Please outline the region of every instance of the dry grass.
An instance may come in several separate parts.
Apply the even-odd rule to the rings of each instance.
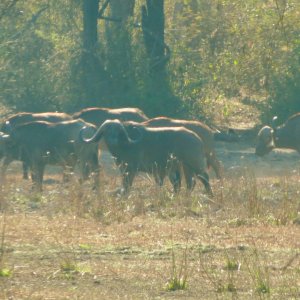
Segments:
[[[80,188],[76,182],[71,182],[68,186],[57,183],[46,184],[42,195],[32,195],[27,183],[18,176],[11,174],[1,192],[0,199],[0,270],[10,271],[6,276],[0,276],[0,299],[215,299],[298,299],[300,295],[300,227],[299,174],[280,177],[257,178],[249,171],[245,171],[241,176],[224,180],[223,184],[217,181],[212,181],[215,196],[212,200],[202,194],[203,188],[199,182],[192,194],[188,195],[183,191],[176,197],[171,194],[169,186],[161,190],[156,187],[151,179],[144,177],[138,178],[128,199],[116,198],[110,192],[120,184],[118,177],[101,175],[101,193],[92,192],[88,183]],[[184,279],[186,284],[184,289],[169,288],[176,275],[179,281]],[[53,175],[55,179],[60,180],[57,175]]]

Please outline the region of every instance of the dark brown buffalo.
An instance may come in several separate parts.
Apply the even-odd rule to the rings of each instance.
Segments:
[[[27,112],[22,112],[16,114],[12,116],[7,119],[1,124],[0,131],[7,133],[9,133],[11,129],[12,129],[18,125],[30,122],[37,121],[44,121],[56,123],[54,122],[60,122],[70,120],[72,120],[72,117],[66,113],[54,112],[33,113]]]
[[[297,150],[300,154],[300,112],[292,116],[283,124],[277,127],[264,126],[259,132],[257,138],[257,142],[255,152],[257,156],[263,156],[267,154],[275,148],[287,148]]]
[[[65,113],[51,112],[37,113],[21,112],[23,113],[18,113],[10,117],[3,122],[0,126],[0,131],[6,134],[10,134],[11,132],[16,126],[30,122],[37,121],[45,121],[54,123],[63,121],[72,120],[71,116]],[[4,159],[2,164],[1,171],[2,178],[4,177],[8,166],[12,161],[18,159],[15,157],[19,155],[14,152],[4,154],[4,150],[0,148],[0,160],[4,156]],[[28,166],[23,162],[23,178],[28,180]]]
[[[97,126],[101,126],[104,121],[111,119],[117,119],[121,121],[129,121],[142,122],[148,120],[146,116],[140,109],[136,108],[118,108],[114,109],[108,108],[90,107],[92,108],[86,108],[72,115],[74,119],[80,118],[87,122],[91,123]]]
[[[178,163],[182,164],[185,174],[195,174],[203,183],[208,193],[212,194],[208,175],[205,170],[204,147],[202,140],[193,132],[183,127],[173,128],[166,128],[168,127],[158,128],[149,127],[133,122],[125,122],[123,123],[118,120],[107,120],[99,128],[93,137],[89,139],[81,139],[88,143],[97,143],[103,138],[110,152],[116,159],[117,164],[120,168],[123,178],[123,185],[125,193],[129,190],[135,176],[139,171],[151,173],[155,176],[156,180],[162,185],[165,177],[169,172],[173,172],[173,167],[177,168]],[[188,188],[192,189],[192,182],[188,182]],[[129,136],[128,131],[130,131],[131,139]],[[186,177],[191,178],[191,176]]]
[[[208,167],[212,166],[216,174],[217,178],[221,179],[223,174],[221,162],[217,158],[215,151],[214,140],[214,131],[205,124],[201,122],[197,121],[187,120],[173,119],[165,117],[157,117],[143,122],[143,124],[149,127],[184,127],[196,133],[202,140],[204,144],[204,150],[207,161]]]
[[[7,152],[13,152],[17,155],[19,160],[26,161],[29,165],[32,171],[32,178],[34,185],[38,190],[42,190],[42,185],[45,166],[48,164],[56,164],[64,166],[65,168],[69,167],[73,169],[78,163],[81,176],[81,179],[86,179],[90,171],[98,172],[98,149],[97,145],[87,145],[79,140],[79,133],[83,127],[87,128],[91,137],[96,131],[96,127],[82,120],[73,120],[56,123],[51,123],[43,121],[38,121],[26,123],[15,127],[10,134],[0,136],[0,142]]]

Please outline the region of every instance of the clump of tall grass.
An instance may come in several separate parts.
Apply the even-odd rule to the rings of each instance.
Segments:
[[[188,285],[187,284],[189,273],[190,271],[188,267],[188,261],[187,254],[188,250],[187,245],[183,251],[182,259],[179,263],[176,259],[176,257],[175,252],[173,246],[171,249],[171,275],[166,285],[166,289],[170,291],[183,290],[187,289]]]
[[[6,212],[4,211],[2,215],[2,218],[0,218],[1,221],[0,226],[1,224],[0,231],[0,277],[9,277],[13,274],[12,269],[8,268],[5,260],[6,246],[5,242],[6,234],[7,223],[6,216]]]

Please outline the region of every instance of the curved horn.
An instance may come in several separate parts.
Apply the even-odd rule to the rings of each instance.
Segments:
[[[79,135],[79,140],[85,143],[94,143],[99,142],[102,137],[104,131],[106,126],[105,125],[106,122],[104,122],[97,130],[95,134],[90,138],[84,138],[84,134],[83,134],[88,128],[88,126],[85,126],[80,130]]]
[[[127,126],[125,127],[123,123],[119,121],[117,122],[119,123],[115,123],[115,126],[117,126],[119,130],[118,139],[119,141],[124,142],[130,144],[134,144],[140,141],[142,134],[140,128],[133,126],[132,128],[131,125],[128,127]],[[131,129],[137,129],[139,133],[139,137],[137,139],[132,137],[132,134]],[[128,131],[129,128],[129,133]]]
[[[3,129],[5,133],[9,133],[9,135],[12,131],[12,126],[10,122],[10,121],[7,120],[4,125],[3,128]]]
[[[105,142],[112,145],[115,144],[119,143],[122,141],[126,143],[132,144],[135,143],[141,139],[139,137],[138,140],[132,140],[129,136],[127,130],[123,124],[123,123],[116,119],[117,120],[108,120],[103,123],[92,137],[86,140],[83,136],[83,132],[85,129],[85,127],[81,129],[79,136],[80,140],[86,143],[96,143],[100,141],[104,134],[105,134]]]
[[[258,137],[257,135],[258,141],[265,143],[263,144],[268,144],[272,142],[273,138],[273,134],[274,132],[273,128],[272,128],[268,126],[264,126],[258,133]]]
[[[2,132],[0,132],[0,142],[4,142],[10,139],[10,135]]]

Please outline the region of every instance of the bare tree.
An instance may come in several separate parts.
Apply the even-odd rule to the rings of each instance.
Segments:
[[[97,51],[99,47],[98,34],[98,22],[99,0],[84,0],[82,5],[83,17],[83,35],[82,39],[83,43],[81,58],[78,66],[79,74],[79,82],[82,86],[82,91],[84,99],[88,104],[96,104],[100,99],[105,99],[109,91],[109,77],[105,70],[103,64],[100,60]]]
[[[164,0],[146,0],[146,5],[142,6],[142,26],[144,38],[145,46],[151,62],[151,69],[155,71],[164,71],[165,66],[169,58],[169,49],[166,45],[164,39],[164,26],[165,28],[164,19]]]
[[[110,4],[111,14],[113,17],[118,18],[122,21],[127,19],[128,17],[133,15],[135,3],[135,0],[110,0]]]
[[[102,9],[102,15],[98,17],[107,21],[104,24],[105,28],[106,48],[107,67],[110,73],[111,79],[111,84],[114,86],[111,97],[115,100],[111,105],[132,105],[132,96],[135,92],[136,88],[136,84],[134,76],[133,58],[134,52],[132,46],[132,38],[133,24],[132,19],[134,12],[135,0],[106,0],[105,4],[108,3],[108,9],[104,12]]]
[[[93,51],[93,49],[96,45],[98,40],[97,31],[98,14],[99,4],[99,0],[84,0],[83,3],[83,46],[86,51]]]

